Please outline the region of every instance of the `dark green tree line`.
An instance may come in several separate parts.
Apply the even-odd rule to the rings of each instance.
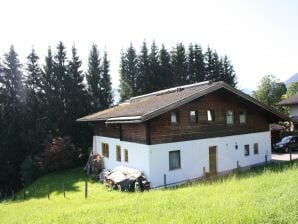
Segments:
[[[156,91],[172,87],[210,80],[215,81],[223,81],[235,87],[237,83],[236,76],[233,66],[227,56],[220,57],[217,52],[208,47],[204,53],[200,45],[190,43],[187,50],[182,43],[179,43],[170,50],[166,49],[164,45],[159,49],[154,41],[149,51],[145,40],[142,45],[139,54],[131,43],[127,50],[123,50],[121,55],[120,70],[120,94],[121,102],[131,97]]]

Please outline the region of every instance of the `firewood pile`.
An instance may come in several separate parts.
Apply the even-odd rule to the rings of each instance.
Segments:
[[[103,161],[103,157],[101,155],[97,154],[92,155],[92,153],[89,158],[85,168],[87,172],[88,175],[92,173],[93,174],[100,174],[98,173],[102,172],[104,166]]]
[[[107,187],[114,190],[125,191],[135,191],[139,192],[150,189],[150,183],[146,178],[142,172],[136,169],[120,166],[121,167],[116,167],[113,171],[109,172],[106,171],[102,172],[100,176],[103,178],[103,181],[106,186]]]

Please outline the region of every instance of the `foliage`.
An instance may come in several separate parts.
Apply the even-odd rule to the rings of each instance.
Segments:
[[[40,175],[40,173],[38,167],[37,161],[30,156],[28,158],[23,161],[21,165],[20,170],[21,179],[25,187],[26,186],[27,186],[37,179]]]
[[[149,52],[146,41],[144,41],[138,54],[131,43],[127,50],[123,50],[121,54],[120,73],[120,88],[121,102],[134,96],[145,94],[172,87],[209,80],[216,81],[223,81],[234,87],[237,85],[236,75],[232,64],[227,56],[221,57],[209,47],[205,53],[198,44],[190,44],[187,51],[183,43],[179,43],[169,52],[163,44],[159,50],[155,42],[153,42]]]
[[[60,171],[66,169],[72,168],[78,165],[79,151],[76,147],[72,142],[70,137],[57,137],[52,140],[52,143],[47,146],[41,153],[37,155],[37,161],[39,168],[43,173],[47,173],[55,171]]]
[[[282,97],[286,92],[287,90],[285,84],[281,82],[272,75],[268,75],[263,77],[260,83],[257,88],[257,90],[253,92],[252,96],[266,105],[273,107],[279,110],[281,110],[277,105],[278,102],[281,101]]]
[[[27,200],[10,201],[0,204],[0,223],[115,223],[244,223],[296,223],[298,206],[297,200],[298,188],[298,161],[290,163],[278,164],[258,168],[251,171],[235,174],[213,181],[202,182],[184,187],[162,190],[153,190],[142,193],[126,193],[106,190],[104,186],[96,182],[88,182],[88,199],[84,198],[84,184],[85,175],[82,169],[78,169],[51,174],[43,177],[27,188]],[[66,198],[63,197],[63,183],[66,190]],[[50,200],[46,199],[49,185]],[[22,192],[16,196],[22,199]]]
[[[282,97],[282,99],[286,99],[296,94],[297,92],[298,94],[298,82],[292,82],[288,87],[286,92]]]

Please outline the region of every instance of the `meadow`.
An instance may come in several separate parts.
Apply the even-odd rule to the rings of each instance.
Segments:
[[[23,199],[23,191],[19,192],[14,201],[10,200],[0,203],[0,223],[108,223],[240,223],[298,223],[298,160],[278,165],[274,164],[239,173],[233,173],[227,176],[213,180],[208,180],[185,186],[160,190],[152,190],[141,193],[134,193],[110,191],[101,184],[90,180],[88,186],[88,198],[84,198],[85,174],[81,168],[55,173],[42,177],[26,189],[26,200]],[[64,198],[63,186],[66,191]],[[50,199],[47,198],[50,191]]]

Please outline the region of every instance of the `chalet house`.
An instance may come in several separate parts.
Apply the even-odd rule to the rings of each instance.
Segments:
[[[289,108],[289,116],[291,119],[291,124],[290,129],[291,131],[298,130],[298,93],[296,93],[296,94],[278,103],[278,105],[283,106],[285,106]]]
[[[77,119],[81,122],[94,122],[95,132],[93,139],[93,152],[103,155],[105,168],[112,169],[118,166],[125,166],[142,170],[150,181],[152,187],[163,185],[164,181],[164,174],[166,174],[168,184],[175,183],[204,176],[206,173],[213,174],[223,173],[238,167],[246,167],[264,163],[266,159],[271,160],[271,142],[269,124],[288,119],[273,109],[266,106],[249,96],[223,82],[207,82],[188,85],[169,89],[131,98],[125,102],[111,108]]]

